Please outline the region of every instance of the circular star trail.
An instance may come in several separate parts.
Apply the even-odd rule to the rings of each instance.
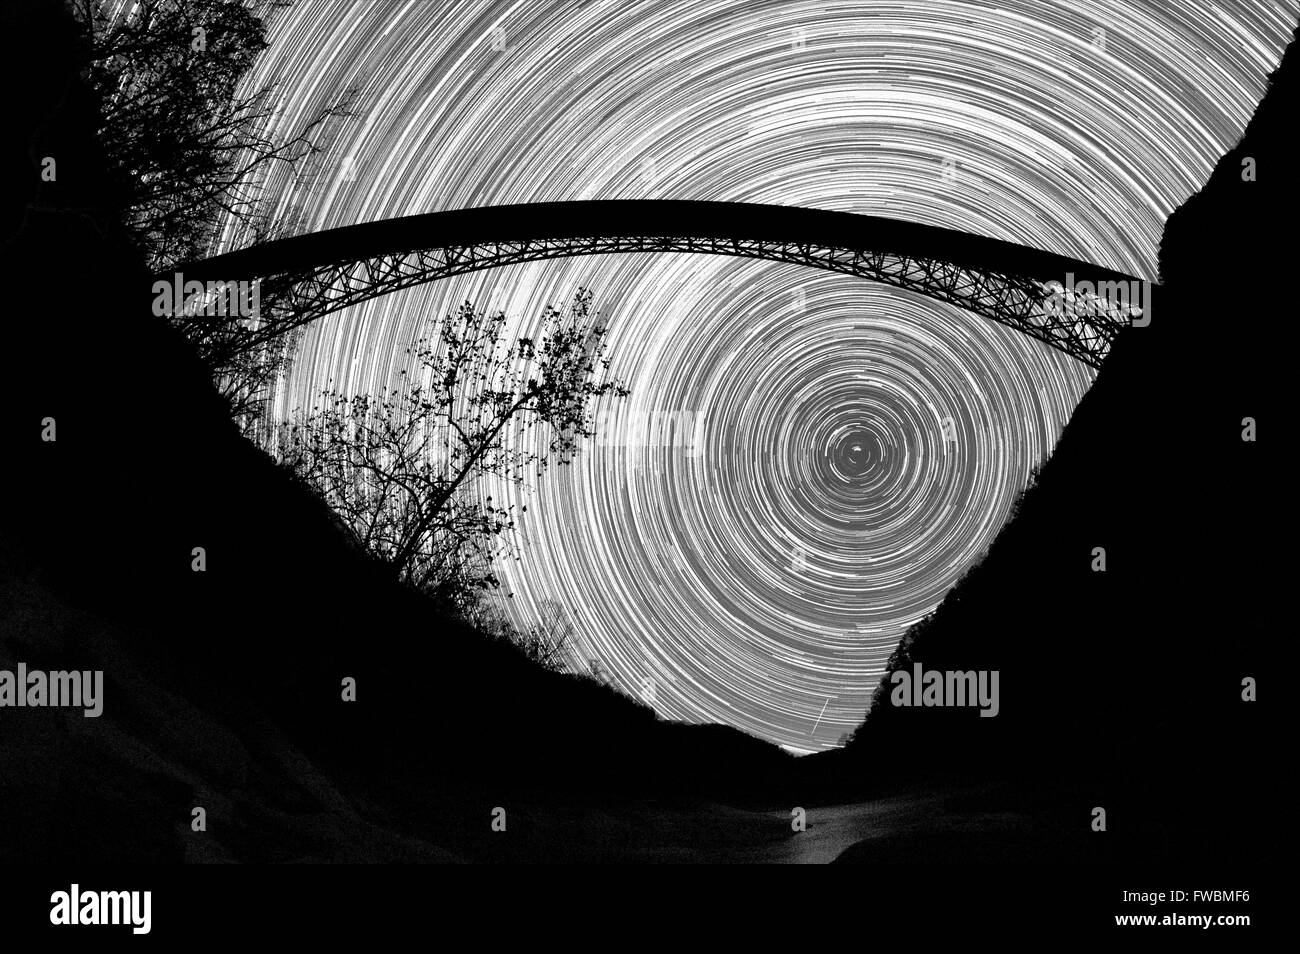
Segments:
[[[359,90],[354,116],[330,128],[326,150],[297,175],[278,171],[266,181],[268,209],[298,232],[460,207],[593,198],[667,198],[765,202],[888,216],[1019,242],[1153,278],[1162,225],[1243,131],[1298,13],[1293,3],[1135,2],[794,2],[697,0],[476,2],[300,0],[273,20],[272,45],[252,81],[276,80],[282,94],[282,131],[291,131],[350,86]],[[533,328],[543,308],[587,285],[610,324],[611,357],[633,396],[602,410],[599,435],[572,464],[537,480],[519,529],[520,561],[506,568],[504,609],[526,624],[548,599],[563,604],[577,627],[574,666],[591,665],[669,718],[723,722],[798,750],[825,748],[860,721],[886,659],[907,626],[928,612],[995,538],[1031,468],[1048,454],[1093,375],[1084,365],[1001,326],[914,294],[797,266],[696,255],[596,256],[512,266],[409,289],[330,316],[309,329],[276,403],[284,415],[324,387],[370,393],[398,384],[407,346],[466,298]]]

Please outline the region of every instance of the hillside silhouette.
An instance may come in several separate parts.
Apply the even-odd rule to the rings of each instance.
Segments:
[[[1267,841],[1277,753],[1266,731],[1284,688],[1276,685],[1287,540],[1278,507],[1286,432],[1277,394],[1295,355],[1282,287],[1293,248],[1287,236],[1296,212],[1290,128],[1296,114],[1297,53],[1294,38],[1240,144],[1220,159],[1209,182],[1169,218],[1160,249],[1160,281],[1149,327],[1127,329],[1073,415],[1055,450],[1019,501],[1017,515],[932,614],[908,631],[887,669],[1000,670],[1001,713],[983,720],[974,709],[893,707],[883,688],[847,749],[803,768],[826,778],[848,775],[1004,780],[1007,805],[1036,790],[1067,832],[1073,824],[1084,837],[1050,836],[1025,850],[1054,857],[1065,851],[1115,859],[1237,860]],[[1086,825],[1095,806],[1107,807],[1108,839],[1101,849]],[[1259,681],[1259,702],[1242,701],[1244,677]],[[1243,442],[1243,418],[1257,422],[1258,441]],[[1095,547],[1105,548],[1106,571],[1092,570]],[[883,853],[863,845],[856,860],[879,860]],[[1242,178],[1246,159],[1254,159],[1257,181]]]
[[[522,837],[488,843],[490,809],[540,799],[602,805],[655,793],[686,800],[719,791],[760,791],[790,758],[777,748],[727,728],[668,725],[640,705],[592,681],[544,672],[510,646],[492,642],[435,613],[429,601],[394,582],[352,545],[316,496],[239,435],[190,347],[151,310],[151,280],[141,255],[124,240],[115,184],[104,175],[93,133],[97,104],[75,74],[74,27],[57,2],[26,0],[6,6],[3,36],[44,72],[4,80],[31,93],[17,101],[6,149],[11,181],[24,187],[4,218],[10,295],[4,345],[3,426],[9,452],[0,529],[0,667],[105,669],[105,710],[99,720],[51,710],[6,709],[0,756],[8,767],[0,784],[3,802],[23,810],[0,812],[0,853],[21,857],[170,861],[208,857],[252,860],[422,858],[533,851]],[[190,833],[191,807],[205,806],[211,835],[203,841]],[[57,158],[57,180],[39,181],[43,156]],[[342,678],[357,680],[357,703],[341,702]],[[206,548],[207,572],[190,569],[195,546]],[[56,442],[40,439],[45,418],[56,419]]]

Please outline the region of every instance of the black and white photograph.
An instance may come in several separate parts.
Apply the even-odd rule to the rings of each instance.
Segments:
[[[623,926],[659,920],[674,894],[725,890],[649,874],[446,877],[444,866],[850,865],[868,939],[907,919],[940,933],[974,917],[987,940],[1104,938],[1180,947],[1197,936],[1235,950],[1280,921],[1264,915],[1291,836],[1279,808],[1291,752],[1281,599],[1289,551],[1293,321],[1298,0],[2,0],[6,193],[0,362],[0,880],[0,924],[41,944],[197,944],[205,937],[308,941],[290,907],[307,900],[376,943],[397,942],[427,918],[470,916],[450,891],[506,893],[490,919],[507,923],[516,892],[584,912],[617,892]],[[788,886],[735,882],[746,906],[790,905]],[[390,883],[411,898],[374,916]]]

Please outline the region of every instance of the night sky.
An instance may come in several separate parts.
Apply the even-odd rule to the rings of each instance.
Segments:
[[[677,198],[761,202],[882,215],[986,235],[1085,259],[1153,280],[1164,218],[1194,190],[1244,129],[1296,21],[1296,3],[1124,2],[833,2],[670,0],[472,2],[301,0],[273,20],[272,45],[252,82],[279,82],[287,132],[348,86],[361,87],[355,115],[331,130],[330,148],[301,174],[267,182],[267,209],[302,231],[469,206],[581,199]],[[633,389],[570,468],[548,473],[527,498],[518,538],[523,560],[507,568],[503,607],[527,624],[547,599],[565,605],[578,631],[577,659],[599,662],[622,689],[637,696],[653,680],[653,704],[662,717],[726,723],[802,751],[827,747],[859,723],[886,660],[905,628],[931,610],[995,537],[1032,466],[1046,456],[1094,375],[1086,366],[1002,326],[911,293],[793,265],[694,255],[616,255],[517,265],[424,285],[329,316],[310,328],[276,406],[283,416],[325,387],[372,393],[397,385],[407,346],[465,298],[521,320],[522,331],[585,284],[609,322],[614,371]],[[484,703],[492,705],[490,674],[482,673]]]

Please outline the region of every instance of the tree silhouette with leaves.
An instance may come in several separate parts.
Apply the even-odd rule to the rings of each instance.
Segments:
[[[611,376],[606,350],[607,329],[593,313],[591,292],[580,288],[565,308],[547,307],[537,336],[509,340],[505,313],[480,311],[467,301],[443,320],[435,340],[421,339],[407,352],[414,357],[414,373],[401,372],[402,384],[379,395],[347,394],[325,389],[310,410],[300,410],[278,429],[276,452],[323,496],[361,546],[391,569],[398,578],[464,615],[472,615],[484,592],[500,585],[495,566],[507,547],[504,536],[515,527],[515,506],[496,496],[554,465],[568,465],[581,442],[594,434],[596,401],[627,396],[628,388]]]

